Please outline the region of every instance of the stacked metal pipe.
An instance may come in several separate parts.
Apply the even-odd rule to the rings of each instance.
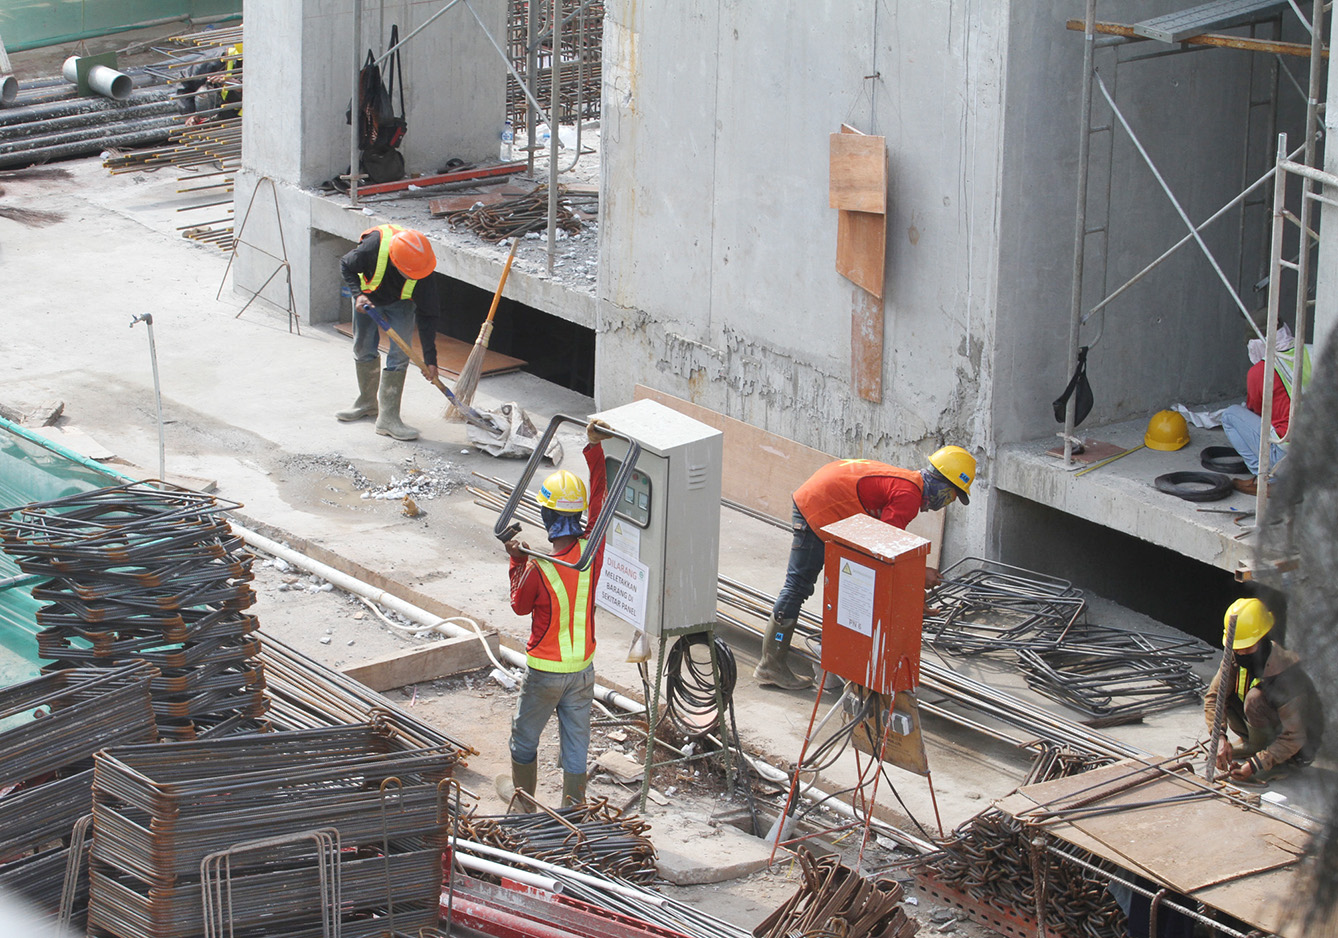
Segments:
[[[229,935],[320,934],[323,922],[337,914],[344,938],[416,932],[436,924],[448,820],[444,788],[457,760],[453,746],[417,748],[389,727],[369,725],[191,741],[169,746],[127,746],[99,752],[94,767],[93,845],[90,861],[89,926],[123,938],[184,938],[210,932]],[[212,879],[212,894],[227,903],[206,927],[206,905],[201,900],[204,876]]]
[[[92,810],[90,758],[103,746],[156,741],[157,736],[150,696],[150,682],[157,671],[139,661],[110,669],[69,669],[13,685],[0,692],[0,770],[0,888],[18,893],[43,910],[55,914],[62,903],[62,880],[70,860],[71,834],[78,821]],[[67,898],[77,913],[71,921],[81,927],[87,894],[86,875],[76,882]]]
[[[1056,934],[1087,936],[1091,938],[1122,938],[1126,933],[1125,917],[1106,888],[1109,880],[1050,851],[1034,851],[1029,834],[1018,820],[995,808],[990,808],[958,827],[940,846],[940,851],[926,857],[916,865],[916,873],[936,886],[954,889],[976,901],[1010,913],[1033,914],[1037,906],[1035,869],[1041,871],[1046,925]],[[1083,860],[1096,862],[1090,854],[1083,854]]]
[[[536,813],[495,816],[470,816],[462,820],[460,834],[464,838],[517,854],[576,869],[597,871],[630,882],[649,884],[656,879],[656,851],[647,834],[651,826],[635,815],[628,815],[609,806],[605,798],[556,810],[541,807]]]
[[[834,856],[817,857],[803,846],[798,853],[803,881],[797,892],[757,926],[753,933],[756,938],[790,938],[796,936],[858,935],[867,938],[911,938],[918,930],[918,923],[907,916],[902,906],[904,894],[900,883],[893,881],[871,881],[861,876]]]
[[[39,654],[54,662],[48,669],[110,665],[132,657],[147,661],[161,671],[153,680],[153,704],[161,737],[181,739],[255,729],[266,708],[263,668],[258,661],[257,619],[242,612],[255,601],[250,584],[252,559],[222,513],[241,506],[203,494],[157,482],[134,483],[77,494],[0,513],[0,544],[24,573],[52,578],[33,589],[33,597],[47,603],[37,613]]]

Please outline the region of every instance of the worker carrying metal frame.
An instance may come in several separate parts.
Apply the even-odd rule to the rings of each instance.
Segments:
[[[1297,655],[1272,638],[1275,616],[1258,597],[1235,600],[1224,615],[1224,645],[1234,620],[1233,650],[1236,668],[1229,672],[1232,685],[1225,704],[1226,726],[1240,737],[1234,746],[1223,731],[1215,756],[1217,768],[1236,780],[1265,782],[1284,773],[1283,766],[1308,766],[1322,743],[1325,721],[1318,694]],[[1220,671],[1213,679],[1205,696],[1205,717],[1211,733],[1215,719],[1222,678]]]
[[[792,516],[793,539],[783,588],[777,596],[759,663],[753,673],[759,684],[799,690],[812,684],[812,678],[795,674],[786,662],[802,603],[811,596],[824,564],[825,545],[818,532],[825,526],[855,515],[867,514],[903,530],[921,511],[939,510],[956,500],[969,505],[970,489],[977,470],[976,459],[961,446],[944,446],[929,457],[930,466],[922,470],[909,470],[870,460],[849,459],[833,462],[819,469],[794,493]],[[938,584],[937,569],[926,568],[925,588]]]
[[[602,567],[604,544],[599,544],[590,567],[580,571],[527,553],[528,545],[513,538],[504,542],[508,556],[511,606],[516,615],[531,616],[531,632],[527,644],[527,670],[510,733],[511,773],[496,779],[497,794],[509,803],[517,789],[532,796],[536,790],[539,735],[555,711],[559,721],[560,761],[563,771],[562,806],[585,801],[591,711],[595,681],[595,589]],[[580,478],[564,469],[546,477],[537,498],[554,560],[574,563],[581,557],[606,497],[606,466],[602,442],[610,437],[605,421],[593,419],[586,426],[588,444],[583,451],[590,478],[589,494]],[[587,508],[589,521],[581,519]]]

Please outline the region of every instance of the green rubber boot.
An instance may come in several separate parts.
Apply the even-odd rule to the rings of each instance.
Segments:
[[[359,391],[359,395],[351,407],[336,413],[336,418],[342,422],[356,421],[368,416],[376,416],[378,412],[378,392],[381,372],[379,360],[373,360],[368,362],[355,362]]]
[[[812,678],[796,674],[788,667],[787,658],[798,619],[778,620],[772,616],[768,633],[764,641],[761,660],[753,672],[754,679],[762,686],[770,685],[790,690],[808,688],[812,683]]]
[[[588,773],[570,773],[563,771],[563,789],[561,807],[577,804],[585,803]]]
[[[537,785],[537,761],[527,764],[519,763],[512,759],[511,764],[511,771],[509,775],[498,775],[495,780],[495,788],[500,799],[508,805],[512,804],[516,791],[522,791],[533,798]],[[519,806],[522,811],[527,811],[531,805],[523,799]]]
[[[376,423],[376,432],[403,441],[409,441],[418,438],[419,430],[403,423],[400,417],[400,406],[407,371],[394,371],[384,370],[381,377],[378,398],[379,414]]]

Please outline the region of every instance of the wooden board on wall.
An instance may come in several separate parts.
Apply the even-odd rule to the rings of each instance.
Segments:
[[[841,210],[838,215],[836,271],[879,299],[883,299],[886,249],[887,217],[882,214]]]
[[[830,135],[829,162],[829,207],[837,209],[882,214],[886,213],[887,180],[886,165],[886,146],[885,137],[843,132]]]
[[[791,521],[792,493],[817,470],[837,457],[669,394],[641,385],[635,385],[634,400],[650,399],[721,431],[723,435],[723,463],[722,496],[787,524]],[[937,568],[945,520],[945,511],[921,512],[906,529],[932,542],[927,565]]]
[[[863,290],[855,290],[852,303],[851,374],[853,390],[863,399],[876,403],[882,401],[882,384],[884,329],[884,312],[882,300]]]

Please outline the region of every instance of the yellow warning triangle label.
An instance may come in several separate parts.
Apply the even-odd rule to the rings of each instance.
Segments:
[[[852,570],[849,562],[847,561],[843,566],[841,572],[845,574],[851,574]]]

